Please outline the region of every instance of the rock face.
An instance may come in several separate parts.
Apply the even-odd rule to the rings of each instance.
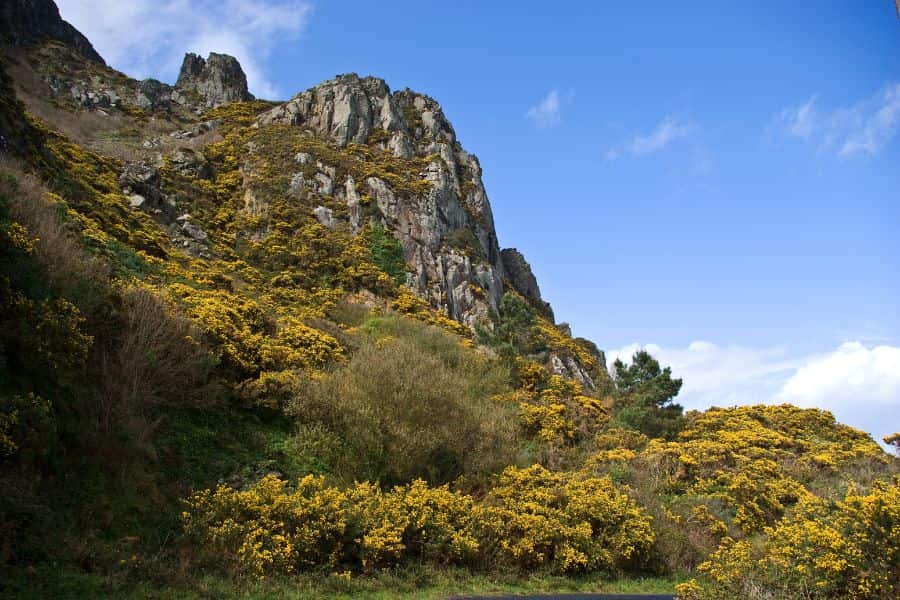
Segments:
[[[234,57],[223,54],[211,53],[207,59],[189,52],[185,57],[175,87],[179,92],[198,94],[204,106],[211,107],[237,101],[245,101],[254,99],[248,90],[246,77],[239,63]]]
[[[457,141],[455,133],[440,107],[432,98],[407,90],[392,92],[383,80],[349,74],[340,76],[305,92],[261,115],[258,120],[260,124],[283,123],[301,127],[342,147],[352,143],[361,144],[374,142],[400,159],[431,157],[422,177],[432,185],[427,194],[415,195],[394,190],[389,183],[376,177],[369,177],[363,182],[335,181],[335,193],[345,199],[354,231],[359,226],[358,199],[354,186],[375,200],[385,226],[397,235],[412,271],[408,284],[422,297],[446,309],[451,317],[471,326],[488,315],[489,308],[496,308],[502,295],[504,271],[490,207],[481,178],[481,168],[476,157],[465,152]],[[321,191],[327,182],[323,179],[316,183]],[[297,180],[298,189],[309,182]],[[309,159],[298,155],[297,162]]]
[[[49,39],[56,40],[70,47],[89,60],[104,64],[105,62],[92,46],[88,39],[62,18],[56,5],[52,0],[4,0],[0,5],[0,36],[13,45],[25,46]]]
[[[505,272],[509,282],[516,291],[531,302],[540,311],[553,320],[553,313],[549,303],[543,301],[538,284],[529,264],[518,250],[514,248],[501,249],[501,257]]]

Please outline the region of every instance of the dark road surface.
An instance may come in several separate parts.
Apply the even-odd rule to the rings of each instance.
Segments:
[[[670,594],[614,594],[592,593],[566,593],[564,594],[513,595],[499,596],[457,596],[452,598],[452,600],[674,600],[674,596]]]

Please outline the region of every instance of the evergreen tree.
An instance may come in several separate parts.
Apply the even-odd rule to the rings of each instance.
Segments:
[[[648,352],[641,350],[633,355],[631,364],[627,365],[618,359],[614,362],[616,393],[614,405],[614,421],[618,426],[640,431],[649,436],[669,439],[675,436],[682,426],[683,416],[683,407],[673,402],[674,397],[679,393],[683,380],[671,378],[671,367],[661,369],[659,363]]]

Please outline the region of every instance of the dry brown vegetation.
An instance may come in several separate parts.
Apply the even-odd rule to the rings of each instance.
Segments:
[[[320,444],[330,439],[335,447],[330,452],[335,459],[334,472],[347,481],[360,480],[407,481],[418,476],[437,482],[449,481],[462,474],[485,474],[514,462],[517,432],[514,410],[490,398],[505,389],[509,374],[496,363],[482,359],[460,345],[459,339],[438,329],[403,317],[397,316],[370,320],[366,325],[372,333],[348,361],[321,377],[308,381],[290,405],[289,412],[303,424],[306,436],[313,430]]]

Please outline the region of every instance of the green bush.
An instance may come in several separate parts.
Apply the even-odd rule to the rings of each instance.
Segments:
[[[403,254],[403,250],[398,240],[377,221],[373,221],[364,233],[369,243],[373,263],[390,276],[399,284],[404,284],[406,280],[407,265]]]
[[[304,424],[319,423],[345,441],[334,473],[345,480],[362,479],[403,482],[419,477],[435,482],[448,481],[463,473],[475,474],[489,472],[509,463],[515,449],[515,419],[509,408],[492,400],[491,396],[503,390],[508,375],[502,367],[462,345],[459,339],[436,328],[402,317],[388,317],[370,320],[362,327],[367,334],[358,351],[345,363],[321,377],[308,380],[287,411]]]

